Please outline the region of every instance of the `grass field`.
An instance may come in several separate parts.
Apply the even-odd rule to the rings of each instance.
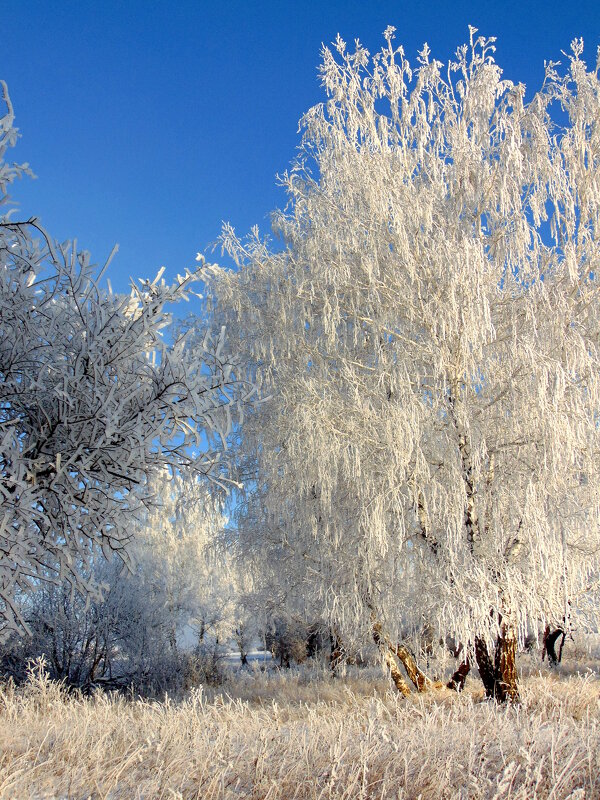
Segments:
[[[21,689],[8,685],[0,690],[0,798],[200,798],[263,798],[271,800],[315,798],[512,798],[526,800],[533,798],[600,798],[600,680],[594,670],[578,675],[574,664],[555,673],[540,673],[525,664],[520,707],[498,707],[482,698],[477,681],[471,679],[461,696],[442,690],[402,700],[392,693],[382,674],[368,671],[333,680],[324,673],[307,669],[290,673],[238,674],[219,691],[196,689],[183,701],[149,702],[102,695],[87,699],[69,695],[38,671]]]

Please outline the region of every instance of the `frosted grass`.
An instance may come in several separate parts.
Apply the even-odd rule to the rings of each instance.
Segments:
[[[483,700],[474,680],[461,697],[444,690],[402,700],[387,690],[385,680],[351,676],[337,681],[308,674],[252,675],[209,697],[197,688],[183,702],[152,702],[99,695],[90,699],[69,695],[38,671],[21,690],[8,685],[0,690],[0,798],[203,798],[309,799],[349,798],[528,798],[600,798],[600,680],[592,673],[559,678],[546,673],[523,678],[521,707],[500,707]]]

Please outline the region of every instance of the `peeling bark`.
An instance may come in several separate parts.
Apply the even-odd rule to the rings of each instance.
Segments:
[[[420,693],[426,691],[432,686],[432,682],[419,667],[414,656],[408,648],[402,644],[397,644],[396,646],[388,645],[392,653],[397,656],[403,665],[409,678]]]

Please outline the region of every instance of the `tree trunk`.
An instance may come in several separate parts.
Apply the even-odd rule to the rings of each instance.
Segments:
[[[455,671],[446,685],[448,689],[455,691],[460,692],[464,689],[466,679],[471,667],[469,659],[468,658],[461,663],[456,671]]]
[[[418,666],[415,657],[405,645],[398,643],[395,647],[390,645],[390,649],[399,659],[403,665],[409,678],[420,693],[426,691],[431,688],[432,682],[421,670]]]
[[[546,626],[543,639],[542,662],[547,653],[549,665],[556,666],[561,660],[563,647],[566,634],[562,628],[558,628],[551,632],[550,626]],[[555,647],[558,640],[562,635],[562,638],[558,656],[556,653]]]
[[[330,653],[329,662],[330,668],[335,674],[338,667],[346,661],[346,651],[342,640],[335,628],[330,628],[329,632],[330,646]]]
[[[475,652],[477,664],[487,697],[502,703],[507,702],[519,702],[516,662],[516,636],[513,629],[506,624],[502,624],[501,633],[497,639],[493,663],[489,654],[487,646],[484,640],[478,637],[475,641]]]
[[[561,663],[562,659],[562,657],[563,649],[566,637],[566,633],[563,629],[561,639],[559,647],[558,658],[558,663]]]
[[[489,654],[487,646],[484,640],[479,637],[475,637],[475,655],[477,664],[481,679],[483,683],[487,697],[491,698],[495,696],[495,669]]]
[[[495,657],[496,677],[496,698],[501,702],[509,701],[514,702],[520,702],[518,687],[516,663],[517,641],[516,634],[512,626],[502,623],[501,634],[498,638]]]
[[[178,653],[176,635],[175,626],[170,626],[168,638],[169,638],[169,644],[173,655],[177,657]]]
[[[393,650],[385,638],[382,631],[381,623],[373,622],[372,633],[374,641],[382,654],[383,659],[389,671],[397,690],[404,696],[408,696],[412,693],[404,680],[395,660]]]
[[[248,662],[246,647],[244,639],[244,632],[242,628],[237,628],[235,631],[235,637],[238,647],[240,655],[241,666],[246,666]]]
[[[391,649],[385,648],[383,653],[384,661],[389,670],[392,679],[397,690],[401,692],[405,696],[409,696],[411,692],[407,684],[404,680],[395,660]]]

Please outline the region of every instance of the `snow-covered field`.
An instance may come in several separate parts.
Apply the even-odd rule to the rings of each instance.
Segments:
[[[471,681],[461,697],[444,690],[403,700],[391,693],[382,675],[365,670],[337,680],[307,669],[289,672],[236,671],[235,680],[220,690],[193,690],[184,702],[145,702],[101,695],[89,700],[69,696],[38,673],[23,690],[5,686],[0,692],[0,798],[257,798],[323,798],[521,798],[585,799],[600,797],[600,679],[593,669],[577,674],[577,664],[564,665],[555,675],[546,668],[540,673],[524,660],[521,707],[498,707],[481,699],[478,682]]]

